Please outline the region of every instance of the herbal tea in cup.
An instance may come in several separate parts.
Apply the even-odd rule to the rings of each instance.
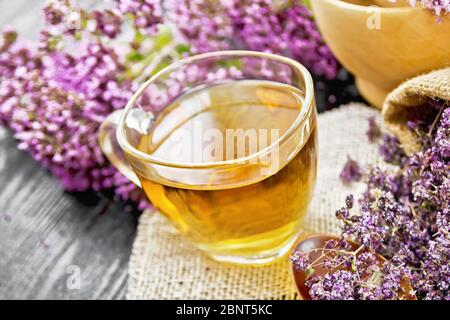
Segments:
[[[138,91],[121,114],[118,124],[113,114],[103,125],[100,134],[100,142],[105,153],[119,169],[142,188],[153,205],[163,214],[195,245],[216,260],[244,264],[261,264],[271,262],[287,253],[298,235],[314,189],[317,161],[317,138],[316,115],[311,78],[305,68],[290,59],[268,54],[242,51],[207,53],[182,60],[152,76]],[[129,164],[125,162],[113,145],[110,133],[115,131],[117,123],[117,141]]]

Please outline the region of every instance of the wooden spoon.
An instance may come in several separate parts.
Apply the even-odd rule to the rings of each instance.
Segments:
[[[310,235],[305,238],[300,240],[294,248],[294,252],[297,251],[307,252],[316,249],[320,249],[324,247],[327,241],[332,240],[338,240],[338,238],[334,236],[323,234],[316,234],[314,235]],[[301,300],[312,300],[312,299],[309,293],[309,289],[306,285],[307,276],[305,272],[297,270],[291,262],[291,269],[294,281]],[[330,272],[330,270],[321,266],[316,266],[314,275],[322,275]],[[405,279],[402,282],[402,287],[405,292],[410,292],[413,290],[410,283],[409,279]],[[316,260],[322,255],[322,250],[316,250],[315,252],[311,252],[310,255],[311,259]],[[376,254],[377,262],[380,265],[387,261],[385,258],[378,254]],[[412,297],[407,294],[401,295],[401,299],[408,300],[418,300],[415,296]],[[357,243],[349,242],[353,250],[357,250],[360,246]],[[357,256],[366,251],[363,250],[357,253]],[[369,275],[367,275],[366,280]]]

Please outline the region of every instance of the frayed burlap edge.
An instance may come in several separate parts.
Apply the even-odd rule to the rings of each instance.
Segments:
[[[416,113],[419,118],[425,116],[429,111],[423,109],[428,107],[427,102],[431,100],[442,100],[450,103],[450,68],[445,68],[411,79],[405,82],[388,95],[382,109],[382,113],[385,125],[400,141],[405,152],[410,155],[420,149],[420,143],[415,133],[407,128],[406,123],[411,117],[412,113]]]

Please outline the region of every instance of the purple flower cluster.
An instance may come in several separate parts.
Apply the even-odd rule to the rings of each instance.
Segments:
[[[177,26],[196,52],[204,52],[221,49],[246,49],[288,55],[302,63],[317,75],[324,76],[330,79],[335,78],[339,69],[338,63],[323,40],[309,10],[298,2],[284,8],[276,8],[275,1],[267,0],[252,0],[238,1],[234,0],[219,2],[208,0],[190,0],[178,1],[170,0],[164,2],[170,18]]]
[[[382,142],[379,146],[379,152],[384,161],[389,162],[387,163],[397,164],[397,165],[401,163],[405,156],[404,152],[401,148],[400,143],[396,137],[385,133],[382,137]]]
[[[356,246],[342,238],[337,240],[328,240],[322,249],[313,249],[307,252],[295,252],[290,259],[297,270],[304,270],[307,276],[305,284],[309,291],[311,299],[316,300],[378,300],[411,299],[415,298],[415,292],[405,281],[410,275],[409,270],[400,261],[392,261],[388,262],[371,249],[363,245]],[[320,269],[329,271],[322,273]]]
[[[419,3],[426,8],[434,11],[434,13],[438,16],[444,15],[450,12],[450,1],[448,0],[409,0],[409,4],[414,7],[416,7],[418,3]]]
[[[360,181],[363,175],[363,170],[357,162],[349,157],[348,157],[347,161],[340,175],[341,180],[345,183],[349,183],[355,181]]]
[[[60,34],[42,31],[38,50],[23,45],[17,41],[17,34],[12,31],[4,31],[3,44],[0,50],[0,120],[12,130],[19,143],[19,148],[28,152],[57,178],[65,189],[71,191],[101,190],[113,188],[117,188],[117,194],[123,198],[141,202],[141,197],[105,159],[97,142],[97,131],[103,119],[116,109],[123,108],[134,90],[132,83],[118,79],[124,70],[123,62],[115,51],[98,38],[97,28],[93,37],[85,37],[77,43],[78,49],[76,54],[70,54],[63,50]],[[64,25],[65,13],[69,12],[62,1],[48,4],[44,11],[48,22],[54,26],[61,26],[63,33],[70,38],[75,37],[77,30],[71,29]],[[113,29],[104,26],[104,36],[109,37],[113,36]],[[93,19],[99,19],[99,10],[93,13]]]
[[[161,4],[161,0],[115,0],[117,3],[117,10],[121,16],[126,15],[130,15],[133,21],[134,27],[144,34],[154,35],[158,29],[158,25],[160,25],[163,21],[163,12]]]
[[[377,167],[371,168],[367,174],[367,189],[359,199],[359,209],[354,208],[353,197],[347,197],[346,206],[336,212],[336,217],[344,223],[340,240],[333,248],[327,247],[323,248],[324,256],[320,266],[324,266],[330,271],[324,275],[312,275],[311,270],[317,267],[317,258],[313,264],[308,253],[297,253],[291,258],[296,267],[311,275],[307,281],[311,297],[315,299],[402,299],[414,295],[419,299],[450,299],[450,109],[446,103],[439,101],[440,103],[432,102],[436,109],[432,121],[417,121],[408,124],[420,137],[422,144],[422,150],[408,157],[402,153],[400,161],[396,161],[400,168],[395,172],[388,172]],[[353,249],[341,245],[348,239],[360,244],[363,252],[374,255],[378,254],[387,259],[383,264],[373,262],[368,264],[361,261],[363,254],[355,255]],[[398,143],[391,138],[385,138],[379,151],[391,161],[393,155],[398,155]],[[353,253],[353,262],[348,262]],[[410,283],[411,291],[405,284]]]
[[[98,10],[93,11],[93,16],[96,23],[95,25],[96,31],[100,34],[112,39],[116,38],[121,31],[122,20],[119,14],[113,10],[103,10],[105,11]]]
[[[196,53],[231,49],[232,43],[234,36],[234,31],[230,19],[224,12],[224,8],[221,2],[208,0],[164,0],[164,9],[168,19],[175,24],[177,28],[192,47],[192,50]]]
[[[312,299],[317,300],[354,300],[354,290],[357,280],[356,274],[354,272],[343,270],[337,270],[326,274],[321,278],[315,277],[311,277],[307,282],[308,287],[312,289],[310,291]]]
[[[370,116],[368,120],[369,124],[368,129],[366,133],[367,136],[370,143],[371,142],[372,143],[378,140],[378,139],[381,135],[381,131],[378,125],[377,124],[374,116],[371,117]]]

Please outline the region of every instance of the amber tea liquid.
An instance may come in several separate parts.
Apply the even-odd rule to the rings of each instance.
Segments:
[[[265,145],[256,144],[237,147],[236,137],[227,139],[229,133],[239,129],[249,133],[268,132],[267,136],[247,135],[246,141],[270,138],[270,131],[277,130],[280,138],[287,132],[303,109],[304,94],[294,87],[274,82],[257,80],[239,80],[208,87],[197,88],[181,96],[157,116],[148,135],[141,137],[138,149],[159,159],[188,164],[181,170],[161,168],[147,174],[138,172],[144,191],[155,207],[175,224],[182,233],[217,260],[233,262],[243,262],[247,259],[262,262],[272,260],[274,255],[281,256],[287,251],[301,229],[301,222],[307,211],[315,183],[317,159],[316,153],[317,141],[315,124],[304,132],[304,139],[288,153],[282,151],[278,155],[278,167],[270,174],[263,170],[258,175],[257,164],[230,166],[222,170],[216,169],[222,160],[238,160],[244,156],[250,156],[274,142],[270,141]],[[208,143],[196,140],[187,143],[185,139],[201,126],[202,132],[212,129],[218,141],[217,133],[222,133],[224,148],[210,149],[212,138]],[[189,169],[189,164],[195,165],[213,163],[209,170]],[[230,139],[234,139],[234,146]]]

